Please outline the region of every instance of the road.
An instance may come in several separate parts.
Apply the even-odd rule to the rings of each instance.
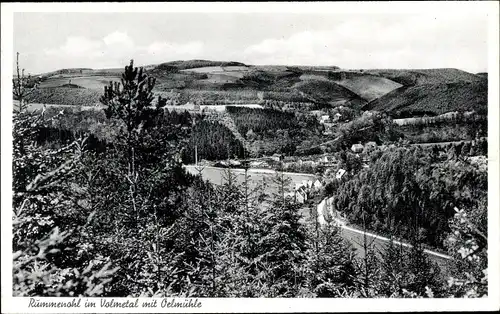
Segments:
[[[363,244],[365,235],[369,244],[373,246],[376,250],[380,252],[390,243],[390,239],[371,233],[367,232],[348,226],[344,220],[338,219],[331,215],[336,224],[341,230],[341,236],[349,242],[356,250],[359,257],[363,256],[364,252]],[[428,254],[430,260],[436,263],[440,268],[442,270],[446,272],[449,267],[449,263],[452,259],[450,256],[437,252],[425,249],[424,252]],[[318,217],[319,224],[325,224],[324,212],[328,209],[331,214],[331,209],[328,201],[325,199],[317,205]],[[409,244],[395,240],[393,240],[393,244],[407,248],[413,247]]]

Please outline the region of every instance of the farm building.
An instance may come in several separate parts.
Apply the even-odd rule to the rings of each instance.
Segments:
[[[351,149],[354,153],[358,153],[362,152],[364,148],[363,145],[358,143],[359,144],[353,144],[351,148]]]
[[[346,171],[347,170],[341,169],[339,169],[336,174],[336,178],[337,180],[341,180],[344,175],[345,175]]]

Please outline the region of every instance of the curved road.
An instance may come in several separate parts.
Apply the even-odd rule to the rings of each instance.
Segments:
[[[341,228],[341,236],[352,244],[356,248],[358,253],[362,256],[363,250],[364,236],[366,235],[369,244],[380,250],[387,246],[390,242],[390,239],[371,233],[365,232],[362,230],[347,226],[345,221],[334,217],[331,207],[331,199],[324,198],[317,206],[318,220],[320,224],[327,224],[324,215],[325,211],[329,212],[336,225]],[[439,265],[443,269],[447,269],[447,265],[450,260],[452,260],[452,257],[441,253],[425,249],[424,252],[428,254],[431,260]],[[393,243],[399,246],[410,248],[413,246],[393,239]]]

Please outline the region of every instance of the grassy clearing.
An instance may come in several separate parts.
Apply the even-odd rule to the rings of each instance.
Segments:
[[[306,81],[295,84],[295,89],[302,93],[307,97],[314,100],[319,103],[324,103],[331,104],[336,103],[340,101],[347,101],[358,104],[367,103],[363,99],[353,92],[333,82],[327,81],[311,80]]]
[[[380,97],[392,91],[397,88],[401,87],[402,85],[386,78],[369,75],[365,75],[361,76],[357,76],[338,81],[336,83],[348,89],[367,101],[371,101]]]
[[[104,86],[108,85],[110,81],[120,81],[120,77],[116,76],[81,76],[77,77],[70,77],[72,78],[64,77],[56,77],[50,78],[42,82],[39,86],[39,88],[59,87],[65,84],[68,84],[70,80],[72,85],[73,84],[89,89],[102,91],[104,90]]]
[[[29,101],[35,103],[79,106],[91,106],[99,103],[99,99],[102,94],[102,90],[94,90],[82,88],[56,87],[49,87],[45,88],[40,88],[34,91],[29,97]]]

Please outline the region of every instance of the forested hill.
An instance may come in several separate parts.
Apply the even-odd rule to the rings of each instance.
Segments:
[[[481,114],[487,115],[488,86],[487,81],[482,80],[475,82],[468,82],[428,84],[413,86],[403,86],[365,105],[362,110],[376,110],[386,112],[395,118],[403,118],[415,116],[432,115],[437,115],[453,111],[475,111]]]

